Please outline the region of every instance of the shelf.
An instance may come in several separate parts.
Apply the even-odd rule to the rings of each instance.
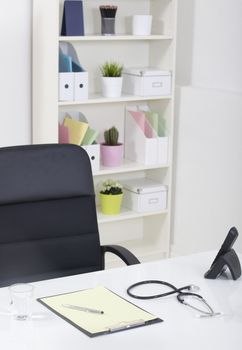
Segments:
[[[121,243],[124,245],[136,256],[139,257],[140,262],[148,262],[154,260],[163,259],[168,257],[169,253],[170,252],[163,248],[158,249],[156,245],[146,245],[146,247],[138,246],[138,242],[133,242]],[[112,260],[112,256],[110,260]]]
[[[60,101],[58,102],[59,106],[70,106],[75,105],[94,104],[98,104],[111,103],[140,101],[168,99],[171,99],[172,97],[171,95],[167,96],[144,96],[124,95],[120,96],[122,97],[114,98],[107,98],[103,97],[99,94],[93,94],[95,95],[90,95],[88,99],[79,101]]]
[[[85,114],[92,128],[101,133],[114,124],[120,132],[120,138],[123,142],[125,135],[126,106],[141,105],[147,105],[164,118],[169,136],[169,158],[166,164],[147,165],[124,159],[122,165],[118,167],[101,167],[93,173],[93,181],[95,186],[104,179],[111,178],[118,179],[122,182],[126,179],[133,179],[147,177],[166,185],[169,189],[167,196],[167,203],[171,203],[172,183],[172,162],[174,130],[174,105],[176,30],[176,16],[177,0],[114,0],[119,8],[116,35],[104,36],[100,31],[99,0],[87,0],[83,2],[85,9],[85,36],[60,36],[64,0],[49,1],[45,0],[33,0],[33,70],[33,143],[41,143],[56,142],[58,138],[58,122],[60,113],[66,111],[81,112]],[[97,214],[101,241],[105,244],[118,244],[123,243],[143,261],[151,260],[169,255],[170,232],[172,211],[169,205],[167,210],[154,212],[138,213],[123,207],[119,215],[103,215],[98,207]],[[172,92],[167,96],[136,96],[124,93],[119,98],[106,98],[101,95],[100,65],[109,59],[121,62],[126,67],[157,67],[157,69],[168,70],[172,72]],[[75,101],[58,101],[58,58],[59,46],[65,44],[72,44],[78,58],[89,73],[89,94],[87,99]],[[144,36],[131,35],[131,17],[139,13],[150,13],[153,17],[152,35]]]
[[[161,35],[155,34],[157,35],[139,36],[122,34],[120,35],[111,35],[107,36],[103,35],[95,35],[75,36],[60,36],[59,39],[60,42],[71,42],[96,41],[140,41],[147,40],[151,41],[156,40],[173,40],[172,36],[168,35]]]
[[[131,244],[130,246],[130,242],[122,242],[121,244],[126,246],[135,256],[139,257],[139,260],[141,263],[153,261],[167,258],[168,256],[168,252],[161,249],[157,249],[157,247],[155,246],[150,246],[145,248],[147,249],[136,249],[135,244]],[[125,263],[120,262],[120,258],[119,260],[116,255],[111,254],[105,256],[105,268],[117,268],[121,266],[125,266]]]
[[[165,214],[168,213],[168,210],[159,211],[157,212],[139,213],[132,211],[129,209],[122,207],[121,209],[121,213],[118,215],[105,215],[100,212],[100,208],[98,206],[97,210],[98,222],[99,224],[106,223],[121,221],[131,219],[140,218],[149,216]]]
[[[126,159],[123,162],[122,166],[118,167],[105,167],[101,166],[100,170],[96,172],[93,173],[94,176],[105,175],[117,174],[122,173],[138,171],[142,171],[151,169],[155,169],[166,168],[170,166],[167,164],[162,164],[148,165],[136,163]]]

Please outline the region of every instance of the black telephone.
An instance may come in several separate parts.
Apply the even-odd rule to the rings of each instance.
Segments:
[[[224,272],[227,267],[230,271],[231,275],[234,280],[238,279],[241,275],[241,268],[239,259],[232,247],[238,236],[238,232],[236,228],[232,227],[229,231],[222,245],[211,266],[209,270],[205,273],[204,277],[210,279],[215,279]]]

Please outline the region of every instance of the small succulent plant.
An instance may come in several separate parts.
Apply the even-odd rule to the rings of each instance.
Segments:
[[[104,131],[104,136],[105,144],[108,145],[112,145],[110,146],[117,145],[118,145],[119,132],[118,132],[117,128],[113,126],[113,127],[109,129]]]
[[[118,182],[111,179],[107,179],[109,180],[104,181],[100,189],[100,193],[110,195],[116,195],[121,194],[123,193],[123,189],[122,185]]]

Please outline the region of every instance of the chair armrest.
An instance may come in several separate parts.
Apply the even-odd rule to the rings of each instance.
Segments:
[[[106,252],[110,252],[116,255],[122,260],[127,264],[125,265],[130,265],[139,264],[140,262],[133,253],[132,253],[127,249],[121,246],[117,245],[103,245],[105,246],[101,246],[103,254],[103,257]]]

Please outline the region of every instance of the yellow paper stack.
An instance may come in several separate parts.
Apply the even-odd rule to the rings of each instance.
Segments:
[[[64,126],[68,127],[69,131],[70,139],[70,143],[78,145],[81,145],[85,135],[88,128],[88,124],[81,121],[80,121],[66,117],[64,120]]]

